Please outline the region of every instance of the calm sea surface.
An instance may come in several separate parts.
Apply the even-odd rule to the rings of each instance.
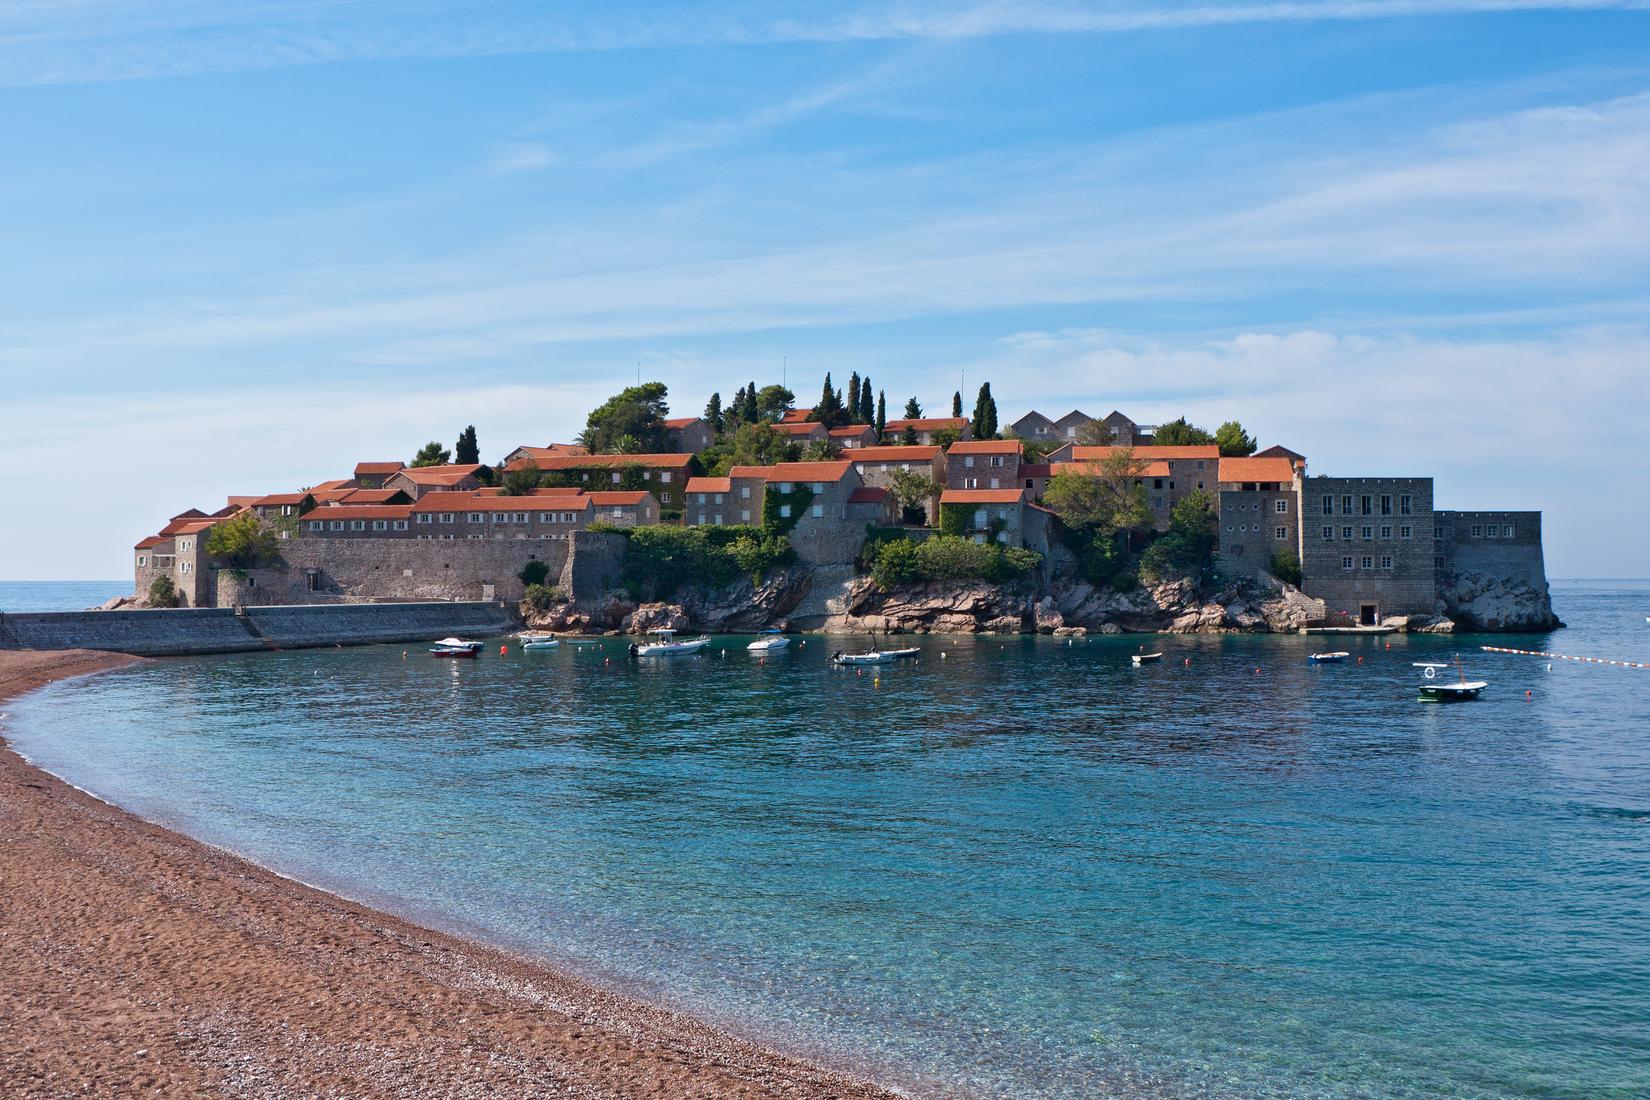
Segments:
[[[727,638],[703,656],[630,663],[618,643],[452,663],[391,647],[159,662],[49,689],[10,706],[9,733],[30,758],[111,800],[309,881],[532,952],[762,1037],[900,1082],[984,1095],[1071,1097],[1650,1097],[1650,672],[1477,653],[1479,642],[1650,661],[1650,582],[1555,583],[1564,630],[1547,637],[1345,639],[1361,663],[1313,668],[1303,658],[1329,640],[1286,637],[1147,638],[1167,659],[1137,671],[1127,660],[1143,639],[923,639],[920,662],[861,675],[829,668],[820,638],[760,663]],[[1478,704],[1418,705],[1410,661],[1459,653],[1493,688]]]
[[[0,581],[0,612],[57,611],[78,611],[93,608],[116,596],[131,595],[134,583],[129,579],[122,581]]]

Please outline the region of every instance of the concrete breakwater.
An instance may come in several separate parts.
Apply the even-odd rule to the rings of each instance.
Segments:
[[[12,613],[0,614],[0,649],[90,649],[154,656],[240,652],[274,649],[423,641],[451,634],[485,636],[503,633],[514,626],[513,613],[498,602],[433,602],[421,603],[300,605],[230,608]]]

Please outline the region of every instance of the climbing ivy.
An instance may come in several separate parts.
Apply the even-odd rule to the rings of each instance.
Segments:
[[[773,537],[788,535],[806,512],[814,496],[813,490],[806,484],[796,483],[789,493],[780,493],[771,482],[764,493],[763,510],[763,528]],[[781,516],[781,509],[786,504],[790,505],[789,516]]]

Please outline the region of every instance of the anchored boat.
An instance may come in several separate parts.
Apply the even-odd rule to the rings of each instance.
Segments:
[[[1161,661],[1164,655],[1161,651],[1151,653],[1139,653],[1131,656],[1131,662],[1136,668],[1146,664]]]
[[[1309,662],[1316,663],[1330,663],[1343,662],[1350,656],[1349,652],[1343,651],[1327,652],[1308,655]]]
[[[1467,681],[1458,657],[1453,667],[1459,673],[1456,680],[1446,680],[1438,675],[1439,670],[1447,670],[1452,667],[1449,663],[1429,662],[1416,662],[1413,666],[1424,669],[1424,678],[1419,688],[1421,702],[1447,702],[1476,700],[1489,685],[1483,681]]]
[[[763,636],[747,645],[747,650],[754,653],[765,653],[783,649],[790,644],[790,639],[777,630],[762,631]]]
[[[521,648],[526,651],[554,649],[560,646],[560,639],[553,635],[546,634],[522,638]]]
[[[476,659],[485,644],[481,642],[449,637],[433,643],[428,653],[437,657]]]
[[[632,643],[628,650],[632,657],[681,654],[695,652],[707,645],[712,639],[707,635],[680,641],[675,640],[675,631],[671,629],[660,629],[651,632],[652,636],[657,637],[659,641],[640,644]]]
[[[831,663],[839,665],[862,665],[891,663],[897,660],[913,657],[920,653],[920,647],[910,647],[901,649],[887,650],[874,649],[869,652],[849,654],[839,651],[831,655]]]

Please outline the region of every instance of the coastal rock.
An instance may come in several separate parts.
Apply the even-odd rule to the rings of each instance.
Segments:
[[[1034,611],[1034,624],[1037,632],[1048,634],[1058,633],[1065,625],[1063,615],[1055,606],[1055,602],[1052,596],[1044,596],[1037,604]]]
[[[1545,631],[1559,628],[1564,625],[1553,612],[1548,588],[1544,579],[1538,581],[1468,572],[1446,578],[1440,589],[1445,615],[1461,628],[1492,632]]]
[[[142,596],[134,594],[129,595],[113,597],[103,603],[88,609],[92,611],[130,610],[148,608],[147,600]]]

